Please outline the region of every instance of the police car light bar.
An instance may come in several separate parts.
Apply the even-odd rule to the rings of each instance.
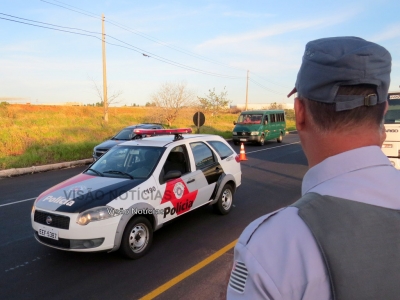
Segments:
[[[134,129],[133,132],[136,135],[140,138],[144,136],[168,135],[174,134],[176,140],[181,139],[182,139],[182,134],[187,133],[192,133],[192,129],[190,128],[182,128],[178,129]]]

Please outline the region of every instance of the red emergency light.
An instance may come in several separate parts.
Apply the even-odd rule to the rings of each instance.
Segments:
[[[169,135],[173,134],[175,135],[175,139],[182,139],[182,134],[188,133],[192,133],[192,129],[190,128],[180,128],[178,129],[134,129],[133,132],[137,137],[137,138],[141,138],[145,136]]]

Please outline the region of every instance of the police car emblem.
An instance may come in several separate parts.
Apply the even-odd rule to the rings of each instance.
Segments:
[[[183,195],[184,191],[184,187],[183,183],[179,182],[177,183],[176,183],[173,189],[174,194],[177,199],[181,199]]]

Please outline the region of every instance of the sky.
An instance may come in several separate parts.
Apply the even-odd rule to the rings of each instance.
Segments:
[[[277,1],[197,0],[185,1],[85,0],[0,0],[0,98],[21,98],[23,102],[35,104],[75,102],[90,104],[100,101],[95,86],[101,88],[103,79],[101,32],[101,15],[105,14],[106,48],[106,60],[108,95],[119,94],[117,105],[145,105],[164,83],[184,83],[197,97],[205,97],[210,89],[214,89],[218,95],[225,88],[232,104],[244,103],[246,98],[247,69],[249,70],[248,103],[293,103],[293,98],[285,97],[293,89],[306,42],[320,38],[339,36],[357,36],[384,46],[392,55],[391,91],[400,91],[400,0],[326,1],[296,0]],[[13,21],[23,22],[82,34],[81,35],[18,23]]]

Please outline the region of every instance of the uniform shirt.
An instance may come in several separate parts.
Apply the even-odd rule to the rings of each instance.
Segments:
[[[329,276],[319,249],[308,227],[298,215],[298,209],[294,207],[286,207],[257,219],[246,228],[240,237],[235,249],[234,265],[227,293],[227,299],[316,299],[320,300],[331,299]],[[328,195],[394,209],[400,209],[400,172],[394,168],[378,146],[369,146],[345,152],[328,158],[310,169],[303,178],[302,189],[302,195],[309,192],[313,192],[323,195]]]

